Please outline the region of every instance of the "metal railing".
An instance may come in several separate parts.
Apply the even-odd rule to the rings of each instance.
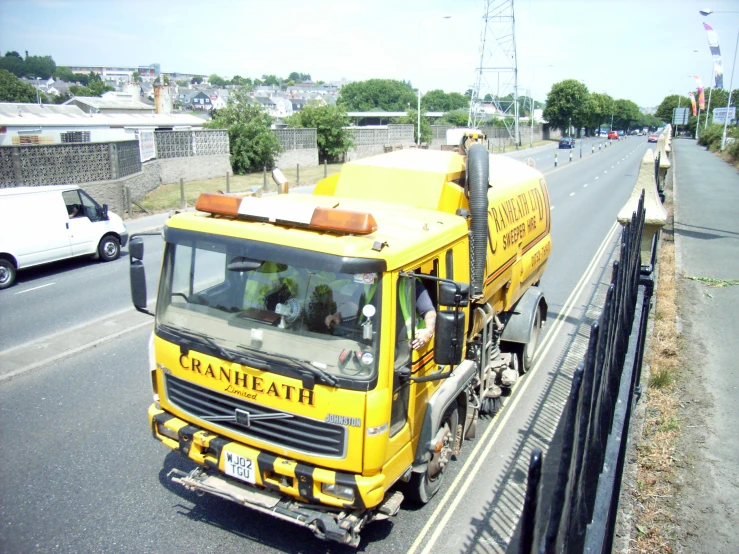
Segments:
[[[560,552],[611,552],[632,407],[641,393],[638,387],[645,343],[649,311],[654,282],[650,274],[652,266],[641,267],[640,245],[645,216],[643,191],[637,209],[622,231],[619,261],[615,262],[603,310],[599,319],[591,327],[588,347],[583,361],[576,370],[564,414],[565,423],[561,455],[548,514],[539,513],[541,479],[543,459],[541,450],[537,448],[531,454],[521,526],[519,549],[520,554]]]

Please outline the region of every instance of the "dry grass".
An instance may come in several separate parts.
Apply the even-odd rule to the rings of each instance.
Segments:
[[[147,195],[138,203],[143,207],[151,212],[160,212],[181,208],[181,192],[179,183],[162,185]],[[184,183],[184,193],[186,205],[193,206],[201,192],[223,191],[227,190],[225,173],[223,177]],[[300,178],[298,183],[296,166],[288,168],[281,168],[291,187],[311,185],[324,178],[324,165],[312,167],[300,167]],[[263,188],[265,179],[263,172],[259,172],[246,175],[231,175],[229,179],[230,192],[248,192],[255,188]],[[330,176],[340,171],[343,164],[329,164],[326,168],[326,175]],[[267,171],[266,180],[266,191],[276,191],[276,185]]]
[[[670,530],[674,523],[671,506],[675,490],[675,442],[681,431],[678,415],[678,393],[676,389],[677,373],[679,366],[679,345],[676,326],[676,282],[673,239],[671,234],[665,233],[660,254],[660,268],[659,279],[656,289],[656,310],[649,362],[651,375],[646,395],[645,418],[642,437],[637,448],[637,486],[633,493],[637,503],[636,516],[637,538],[631,543],[630,552],[647,553],[675,553]]]

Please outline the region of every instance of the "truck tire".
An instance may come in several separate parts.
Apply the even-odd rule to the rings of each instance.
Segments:
[[[101,259],[106,262],[115,260],[120,256],[120,244],[118,239],[114,236],[110,235],[106,235],[101,240],[98,247],[98,252]]]
[[[533,320],[529,342],[522,344],[518,352],[520,373],[523,374],[527,372],[533,365],[534,357],[538,346],[539,338],[542,326],[541,310],[540,306],[537,306],[535,316]]]
[[[428,463],[425,471],[421,473],[412,473],[411,479],[404,487],[405,496],[414,503],[421,505],[426,504],[437,493],[441,486],[447,465],[451,458],[458,426],[459,413],[457,404],[454,400],[446,410],[441,420],[439,429],[446,427],[448,432],[441,451],[433,454],[431,459]],[[446,458],[446,464],[440,465],[442,458]],[[419,444],[419,448],[424,446]]]
[[[8,260],[4,258],[0,258],[0,290],[12,286],[15,281],[16,273],[16,269],[14,264]]]

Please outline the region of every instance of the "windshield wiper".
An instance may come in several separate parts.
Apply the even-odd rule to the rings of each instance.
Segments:
[[[245,351],[268,362],[270,361],[282,364],[299,373],[303,379],[303,386],[307,389],[312,389],[314,385],[314,379],[317,377],[330,386],[338,387],[338,381],[335,377],[306,360],[300,360],[287,355],[274,353],[266,353],[247,346],[239,345],[237,348]]]
[[[171,333],[189,339],[193,339],[204,342],[212,348],[223,358],[229,361],[238,363],[242,365],[248,365],[261,370],[271,370],[270,366],[263,361],[255,358],[247,357],[234,353],[217,344],[214,339],[206,334],[194,331],[176,328],[166,325],[160,325]]]

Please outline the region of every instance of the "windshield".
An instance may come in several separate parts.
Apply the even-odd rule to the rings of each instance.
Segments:
[[[366,270],[372,268],[373,260],[354,260],[250,241],[170,229],[166,233],[166,244],[157,309],[158,329],[218,356],[236,361],[248,359],[250,366],[300,376],[311,371],[318,382],[365,389],[376,375],[381,297],[380,272]]]

